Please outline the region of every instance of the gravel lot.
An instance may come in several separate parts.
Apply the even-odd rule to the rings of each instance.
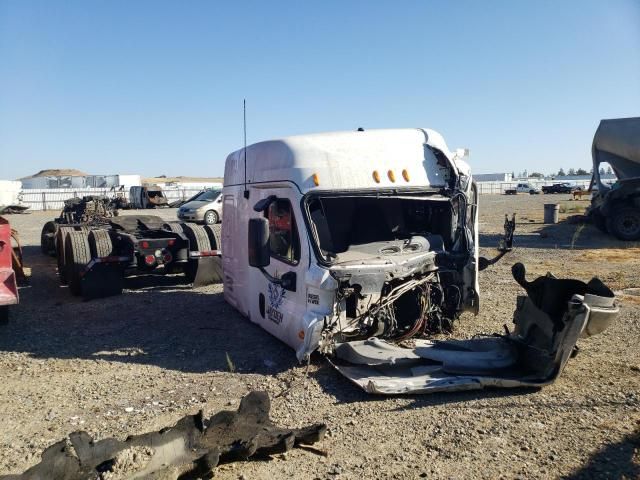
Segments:
[[[354,388],[318,356],[309,367],[296,364],[294,352],[240,316],[224,302],[220,286],[192,289],[170,278],[153,286],[146,278],[131,278],[122,296],[87,302],[72,297],[57,281],[54,260],[39,253],[39,229],[55,212],[8,216],[25,244],[25,260],[32,270],[31,285],[21,289],[21,304],[14,309],[10,323],[0,328],[0,474],[20,472],[39,461],[41,449],[81,428],[100,438],[146,432],[168,426],[184,415],[204,409],[206,416],[219,409],[235,409],[242,395],[256,388],[271,393],[273,418],[284,426],[294,427],[326,421],[330,433],[317,447],[327,451],[327,457],[298,449],[267,461],[239,462],[218,467],[216,479],[321,478],[640,478],[640,296],[620,293],[621,312],[616,323],[602,335],[582,341],[580,355],[571,360],[558,382],[541,390],[490,391],[388,398],[369,396]],[[462,316],[454,334],[465,338],[479,332],[500,332],[511,320],[517,294],[522,292],[510,275],[510,266],[518,260],[526,264],[530,277],[548,272],[588,280],[595,274],[618,291],[640,286],[640,245],[614,241],[590,226],[576,224],[542,225],[543,202],[561,202],[566,209],[587,204],[563,196],[481,196],[481,243],[484,254],[492,257],[506,212],[517,212],[516,250],[498,264],[481,273],[481,314]],[[173,219],[175,210],[161,210],[160,215]],[[231,374],[227,354],[236,370]]]

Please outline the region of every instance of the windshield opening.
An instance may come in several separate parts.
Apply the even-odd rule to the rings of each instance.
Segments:
[[[445,201],[425,198],[416,198],[361,196],[319,196],[311,199],[308,204],[308,212],[310,223],[320,251],[325,261],[332,262],[339,260],[340,255],[355,246],[397,240],[408,240],[416,236],[440,236],[446,248],[451,246],[456,228],[456,221],[450,201]]]

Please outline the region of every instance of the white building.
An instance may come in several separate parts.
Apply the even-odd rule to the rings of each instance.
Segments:
[[[23,189],[74,188],[80,189],[85,188],[116,188],[125,187],[122,189],[127,190],[132,186],[141,186],[141,179],[140,175],[127,175],[118,174],[114,175],[97,175],[75,176],[66,175],[52,176],[37,176],[21,179]]]
[[[474,178],[476,182],[508,182],[513,180],[512,173],[489,173],[487,174],[474,174]]]
[[[21,185],[20,181],[0,180],[0,208],[5,207],[11,205],[17,205],[21,203],[21,198],[20,194],[21,190]]]

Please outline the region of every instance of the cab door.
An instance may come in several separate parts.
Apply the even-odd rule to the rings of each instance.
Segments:
[[[267,218],[269,226],[269,240],[270,262],[264,269],[264,273],[259,269],[250,267],[249,282],[251,286],[250,299],[250,319],[296,350],[304,340],[304,333],[300,333],[302,329],[302,319],[306,310],[305,272],[309,264],[309,246],[304,228],[305,224],[301,216],[299,197],[292,188],[274,188],[276,189],[260,190],[262,198],[275,197],[264,211],[254,213]],[[295,278],[287,289],[271,279],[281,279],[284,274]]]

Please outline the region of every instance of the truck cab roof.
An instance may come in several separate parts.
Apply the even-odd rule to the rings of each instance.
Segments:
[[[448,148],[442,136],[434,130],[414,128],[410,129],[383,129],[333,132],[293,136],[256,143],[246,148],[246,184],[293,182],[302,194],[315,189],[322,190],[376,189],[383,187],[422,187],[441,188],[446,186],[452,166],[457,172],[469,172],[466,163],[455,158]],[[232,153],[227,157],[224,182],[225,186],[245,184],[245,148]]]

